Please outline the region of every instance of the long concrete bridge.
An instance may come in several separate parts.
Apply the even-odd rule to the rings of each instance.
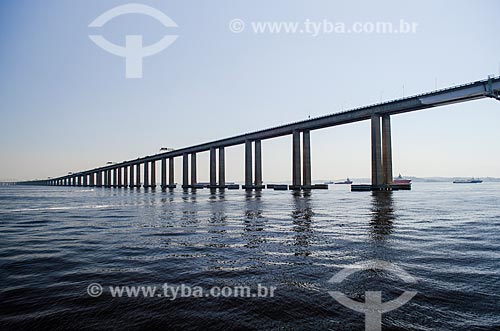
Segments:
[[[377,104],[253,132],[136,159],[50,179],[21,182],[16,184],[64,186],[117,187],[141,187],[141,167],[142,171],[143,188],[156,187],[156,162],[161,162],[161,185],[163,189],[176,187],[174,179],[174,158],[182,156],[182,188],[196,188],[201,186],[197,182],[197,153],[209,151],[210,155],[210,176],[209,188],[227,188],[225,177],[225,147],[245,144],[245,183],[241,188],[248,189],[263,189],[261,141],[292,134],[292,184],[289,188],[295,190],[315,188],[311,178],[311,163],[310,134],[313,130],[367,120],[371,120],[371,189],[376,190],[391,189],[393,181],[391,139],[391,115],[398,114],[484,98],[493,98],[500,101],[500,77],[489,77],[488,79]],[[189,173],[189,160],[191,164]]]

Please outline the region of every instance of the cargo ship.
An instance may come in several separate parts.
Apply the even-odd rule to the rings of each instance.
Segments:
[[[401,175],[400,173],[399,176],[395,179],[393,180],[393,184],[411,184],[412,179],[404,179]]]
[[[470,179],[458,179],[453,181],[453,183],[482,183],[483,181],[479,179],[472,178]]]
[[[353,183],[348,177],[345,181],[335,182],[335,184],[351,184]]]

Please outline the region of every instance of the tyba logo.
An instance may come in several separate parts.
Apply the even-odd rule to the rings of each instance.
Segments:
[[[151,45],[144,47],[142,43],[143,40],[142,35],[126,35],[125,46],[120,46],[110,42],[101,35],[89,35],[89,38],[97,45],[109,53],[125,58],[126,62],[126,78],[142,78],[142,68],[143,58],[159,53],[173,43],[179,37],[176,35],[166,35],[159,41]],[[112,8],[102,14],[89,24],[89,27],[101,27],[111,20],[119,16],[127,14],[143,14],[154,18],[167,27],[177,27],[176,23],[164,13],[152,7],[141,4],[127,4]]]

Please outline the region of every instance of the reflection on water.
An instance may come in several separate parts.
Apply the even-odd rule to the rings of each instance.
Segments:
[[[312,253],[309,248],[311,239],[313,236],[312,223],[314,214],[311,208],[310,201],[310,192],[305,191],[301,194],[300,192],[295,192],[292,194],[293,198],[293,209],[291,214],[293,226],[293,231],[295,232],[294,239],[294,255],[308,256]]]
[[[374,240],[385,240],[387,236],[391,234],[393,227],[393,223],[396,219],[394,211],[393,191],[372,191],[372,203],[371,212],[372,216],[370,221],[371,231]]]

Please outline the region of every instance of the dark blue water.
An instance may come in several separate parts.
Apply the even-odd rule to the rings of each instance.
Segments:
[[[261,192],[232,191],[212,193],[207,190],[169,192],[121,189],[94,189],[59,187],[0,187],[0,330],[137,330],[141,329],[224,330],[364,330],[364,315],[342,306],[329,295],[327,291],[339,291],[363,303],[366,290],[382,290],[384,302],[393,299],[408,289],[418,293],[408,304],[382,315],[383,330],[500,330],[500,183],[485,183],[475,185],[433,184],[414,184],[413,190],[374,194],[367,192],[350,193],[348,186],[331,186],[329,191],[315,191],[310,194],[266,190]],[[274,297],[188,297],[171,300],[164,297],[114,297],[106,290],[108,286],[161,285],[165,283],[204,287],[246,285],[254,288],[259,284],[276,287]],[[339,284],[328,283],[329,279],[346,266],[373,259],[390,262],[402,268],[417,280],[417,284],[409,284],[390,272],[373,269],[357,272]],[[90,283],[100,283],[105,291],[98,297],[92,297],[86,292]]]

